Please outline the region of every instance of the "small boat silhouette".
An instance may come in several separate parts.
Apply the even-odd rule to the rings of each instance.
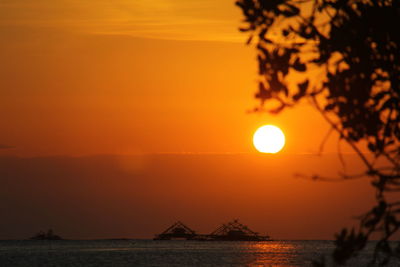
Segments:
[[[61,240],[63,239],[59,236],[54,234],[53,230],[51,229],[49,229],[46,233],[42,231],[38,232],[37,234],[30,238],[30,240]]]

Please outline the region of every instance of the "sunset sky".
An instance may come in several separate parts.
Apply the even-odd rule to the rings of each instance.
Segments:
[[[0,5],[0,168],[0,239],[25,238],[37,231],[52,227],[57,233],[68,238],[150,237],[177,220],[182,220],[190,226],[203,232],[211,231],[222,222],[238,218],[260,232],[283,239],[329,239],[342,227],[351,224],[352,216],[359,215],[372,205],[373,195],[367,180],[331,184],[295,178],[294,173],[335,175],[344,169],[337,156],[337,137],[333,135],[326,144],[323,156],[316,156],[322,141],[329,128],[320,116],[306,102],[277,116],[246,112],[258,104],[254,98],[257,82],[257,67],[255,47],[245,45],[247,36],[238,32],[242,14],[232,0],[112,0],[1,0]],[[277,155],[260,155],[251,144],[254,130],[265,124],[278,125],[286,134],[286,147]],[[349,172],[361,172],[363,167],[344,144],[341,149],[346,155]]]

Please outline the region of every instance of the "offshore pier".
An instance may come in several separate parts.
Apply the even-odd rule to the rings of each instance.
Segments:
[[[159,234],[155,236],[154,240],[177,240],[181,239],[185,240],[206,241],[271,241],[271,238],[268,236],[262,236],[248,228],[245,224],[241,224],[237,219],[222,225],[209,234],[198,234],[198,233],[179,221],[170,226],[166,230]]]

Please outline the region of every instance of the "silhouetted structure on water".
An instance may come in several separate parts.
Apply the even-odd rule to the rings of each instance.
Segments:
[[[196,235],[195,231],[194,231],[182,223],[183,222],[178,221],[168,228],[163,232],[155,237],[154,239],[157,240],[163,240],[180,239],[184,239],[188,240],[193,239]]]
[[[242,224],[236,219],[231,222],[222,225],[214,231],[209,235],[212,240],[231,241],[266,241],[270,240],[270,236],[260,236],[258,233],[253,231],[246,226]]]
[[[61,240],[63,239],[59,236],[54,234],[53,230],[51,229],[49,229],[47,233],[46,233],[42,231],[38,232],[38,233],[29,239],[33,240]]]
[[[208,241],[269,241],[271,240],[269,236],[262,236],[248,228],[247,226],[242,224],[236,219],[226,224],[223,224],[211,233],[207,235],[203,234],[196,234],[196,232],[185,225],[179,221],[175,223],[160,234],[156,235],[155,240],[162,240],[183,239],[187,240]]]

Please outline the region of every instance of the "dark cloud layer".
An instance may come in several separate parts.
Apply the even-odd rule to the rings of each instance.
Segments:
[[[336,157],[319,158],[308,156],[295,156],[275,157],[248,155],[153,155],[141,156],[50,157],[34,158],[0,157],[0,239],[25,238],[42,229],[53,228],[61,235],[67,238],[102,238],[125,237],[149,238],[176,220],[182,220],[199,232],[210,232],[222,222],[238,218],[259,232],[283,239],[323,239],[332,238],[334,232],[352,222],[351,218],[369,208],[373,200],[373,193],[367,181],[361,180],[343,183],[321,183],[293,178],[293,172],[311,173],[324,173],[325,167],[339,164]],[[350,159],[349,164],[355,164]]]
[[[0,149],[9,149],[14,148],[16,147],[8,145],[2,144],[0,144]]]

